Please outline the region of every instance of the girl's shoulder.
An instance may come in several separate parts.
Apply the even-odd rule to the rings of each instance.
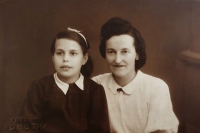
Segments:
[[[38,87],[41,88],[45,88],[51,86],[53,86],[55,82],[54,79],[53,75],[48,75],[50,76],[46,76],[39,79],[33,81],[31,85],[31,86],[35,87],[34,86],[38,88]]]
[[[84,85],[95,86],[102,86],[100,85],[91,79],[87,78],[84,78]]]
[[[34,81],[34,82],[41,83],[46,84],[44,83],[49,83],[53,81],[54,81],[54,79],[53,75],[47,75],[49,76],[45,76],[41,78]]]
[[[87,90],[96,91],[100,89],[103,89],[103,86],[88,78],[84,78],[84,88]]]
[[[54,79],[53,75],[48,75],[50,76],[46,76],[41,78],[37,80],[34,80],[31,84],[28,91],[28,94],[36,96],[36,95],[41,96],[43,96],[48,90],[52,90],[52,89],[55,85],[54,86],[55,81],[54,83]]]

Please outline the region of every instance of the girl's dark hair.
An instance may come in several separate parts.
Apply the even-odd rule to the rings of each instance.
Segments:
[[[82,36],[77,33],[73,31],[69,31],[69,30],[67,31],[63,31],[58,33],[54,39],[51,45],[50,50],[50,51],[53,57],[55,50],[55,44],[57,39],[64,39],[64,38],[73,40],[77,42],[81,47],[83,52],[83,54],[84,56],[87,52],[88,54],[88,59],[86,63],[81,67],[81,72],[85,78],[86,76],[88,79],[91,75],[93,71],[93,63],[89,54],[88,51],[89,47],[90,49],[90,45],[87,39],[86,41],[85,41]],[[86,43],[87,41],[87,45]]]
[[[106,41],[112,37],[112,36],[116,36],[120,35],[125,34],[132,36],[134,40],[134,44],[133,44],[135,47],[137,55],[138,53],[139,59],[140,60],[134,60],[135,62],[135,68],[136,72],[138,70],[145,65],[146,61],[146,57],[145,44],[144,40],[141,35],[139,31],[134,27],[126,20],[122,19],[123,18],[114,17],[109,20],[103,25],[101,29],[101,33],[100,37],[101,37],[99,49],[102,57],[105,58],[106,56]]]

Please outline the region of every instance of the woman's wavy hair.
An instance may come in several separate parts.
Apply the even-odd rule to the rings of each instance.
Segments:
[[[66,30],[68,31],[63,31],[58,33],[54,39],[51,45],[50,50],[50,51],[52,55],[53,56],[55,52],[55,44],[57,39],[64,39],[64,38],[73,40],[75,41],[81,46],[83,54],[84,56],[87,52],[88,54],[88,59],[86,63],[81,67],[81,72],[83,75],[84,76],[88,78],[90,77],[93,71],[93,63],[89,54],[88,51],[88,50],[90,47],[90,45],[87,39],[85,41],[83,38],[80,34],[76,33],[77,32]]]
[[[141,35],[139,31],[134,27],[126,20],[118,17],[114,17],[107,21],[101,28],[100,40],[100,44],[99,49],[102,57],[105,58],[106,56],[106,44],[107,40],[111,38],[112,36],[116,36],[125,34],[129,35],[133,37],[134,41],[133,45],[135,46],[136,52],[138,54],[139,58],[138,60],[134,60],[135,62],[135,70],[137,71],[142,67],[145,65],[146,61],[146,53],[145,48],[146,50],[145,42]]]

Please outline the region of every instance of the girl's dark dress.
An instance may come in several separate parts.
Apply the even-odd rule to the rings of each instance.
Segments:
[[[38,81],[34,81],[31,85],[21,111],[19,116],[29,120],[21,124],[25,127],[29,126],[29,129],[22,128],[17,130],[20,132],[32,132],[53,133],[109,133],[109,125],[107,107],[107,103],[105,93],[103,87],[99,85],[90,79],[84,78],[84,90],[79,89],[76,84],[71,84],[66,95],[62,91],[56,84],[53,75],[42,78]]]

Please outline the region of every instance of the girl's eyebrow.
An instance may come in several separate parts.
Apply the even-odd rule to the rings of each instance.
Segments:
[[[112,48],[108,48],[107,51],[110,50],[115,50]]]
[[[64,51],[66,50],[60,49],[56,49],[56,51]],[[76,49],[71,49],[68,51],[79,51]]]
[[[64,52],[64,50],[60,49],[56,49],[55,52],[59,51]]]

